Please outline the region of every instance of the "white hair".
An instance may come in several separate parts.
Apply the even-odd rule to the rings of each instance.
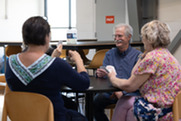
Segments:
[[[133,28],[128,24],[121,23],[119,24],[118,24],[114,27],[113,32],[114,33],[116,32],[114,31],[118,28],[125,27],[125,34],[128,38],[130,34],[131,36],[130,42],[132,40],[133,32]]]

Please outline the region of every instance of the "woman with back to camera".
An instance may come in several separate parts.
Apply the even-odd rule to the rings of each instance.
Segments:
[[[134,112],[132,116],[139,121],[141,120],[144,121],[173,121],[172,109],[172,105],[174,101],[176,95],[181,89],[181,66],[172,54],[168,51],[167,47],[171,41],[169,36],[170,32],[168,25],[158,20],[153,20],[142,27],[141,31],[142,39],[143,44],[144,42],[145,53],[140,56],[140,58],[134,68],[133,68],[131,77],[128,80],[116,78],[115,72],[110,72],[108,75],[113,86],[117,87],[128,92],[132,92],[139,89],[142,96],[135,99],[134,106]],[[122,121],[119,116],[113,115],[113,116],[117,117],[117,121]],[[119,108],[118,104],[117,108]],[[116,108],[115,110],[116,113]]]
[[[54,50],[53,55],[54,57],[49,56],[45,53],[48,49],[51,36],[49,23],[40,16],[36,16],[28,19],[23,25],[22,31],[24,44],[27,46],[27,50],[19,54],[10,56],[7,62],[7,67],[5,75],[7,83],[9,87],[12,91],[22,91],[39,93],[44,95],[48,97],[52,101],[54,109],[54,117],[55,121],[73,121],[87,121],[87,119],[79,113],[75,111],[71,110],[65,108],[63,100],[61,96],[61,86],[65,85],[75,90],[86,90],[89,86],[90,80],[85,68],[84,67],[83,62],[79,54],[75,51],[69,51],[70,58],[75,62],[77,67],[77,71],[73,69],[67,62],[59,58],[62,50],[62,45],[60,45]]]

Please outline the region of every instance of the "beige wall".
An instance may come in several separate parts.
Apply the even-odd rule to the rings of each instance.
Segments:
[[[77,9],[76,13],[77,15],[77,22],[76,26],[77,26],[78,39],[94,39],[95,37],[95,1],[93,0],[78,0],[76,1]]]
[[[170,27],[172,32],[171,33],[171,39],[172,41],[181,28],[181,0],[159,0],[159,20],[163,21],[169,24]],[[176,57],[180,64],[181,64],[181,53],[180,55],[181,49],[181,45],[176,51],[174,54],[175,58]]]

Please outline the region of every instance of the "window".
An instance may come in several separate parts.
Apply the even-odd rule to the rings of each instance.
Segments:
[[[76,28],[76,0],[45,0],[45,16],[46,16],[49,23],[51,27],[52,39],[53,40],[65,40],[66,38],[66,34],[67,30],[72,28]]]

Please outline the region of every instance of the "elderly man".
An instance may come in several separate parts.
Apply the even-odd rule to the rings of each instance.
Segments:
[[[114,66],[118,78],[122,78],[127,79],[131,76],[131,72],[138,59],[138,56],[141,52],[131,47],[129,43],[132,38],[133,32],[133,30],[131,26],[127,24],[119,24],[114,27],[114,32],[113,36],[116,46],[116,48],[114,48],[108,51],[105,56],[103,63],[103,66],[107,67],[105,66],[109,65]],[[117,100],[121,98],[126,101],[130,101],[130,105],[127,106],[128,109],[126,109],[123,113],[130,108],[132,107],[133,103],[132,104],[134,97],[139,95],[139,91],[137,91],[133,93],[129,93],[122,91],[118,91],[120,92],[108,93],[97,93],[94,98],[94,114],[96,121],[108,121],[108,119],[104,112],[104,110],[108,105],[112,104],[116,104]],[[96,70],[97,77],[102,78],[107,78],[107,76],[108,72],[107,72],[103,69],[100,68]]]

